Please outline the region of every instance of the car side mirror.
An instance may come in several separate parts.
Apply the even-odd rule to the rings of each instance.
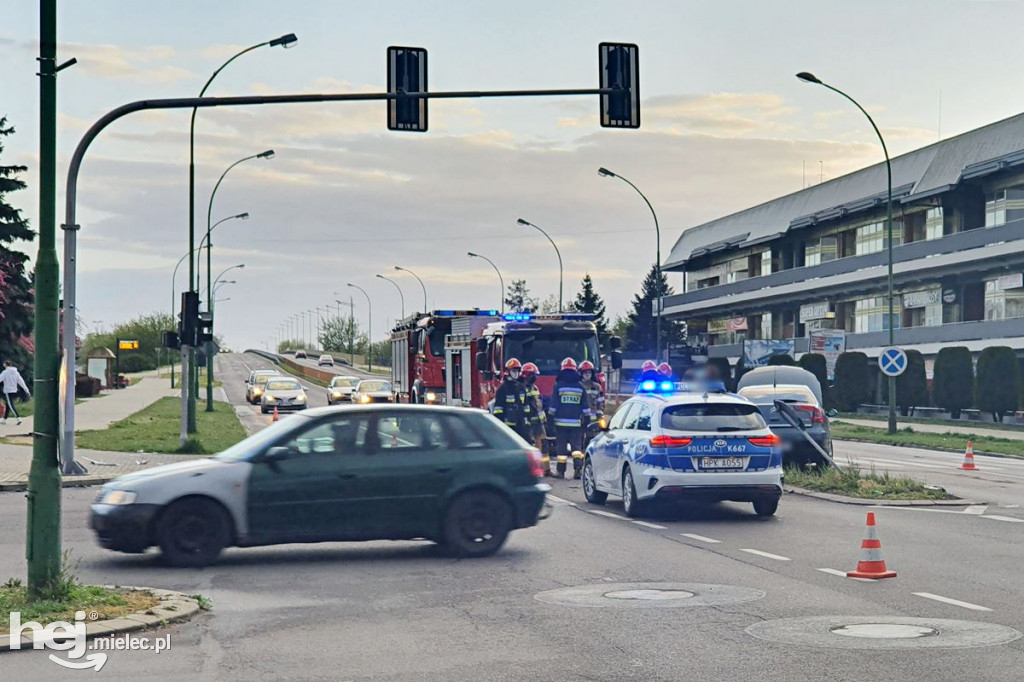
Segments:
[[[839,411],[833,408],[834,409],[829,409],[826,414],[829,418],[833,418],[839,416]]]
[[[260,457],[258,461],[268,463],[273,463],[287,459],[293,454],[293,450],[284,446],[273,446],[264,452]]]
[[[610,357],[612,369],[617,370],[622,368],[623,364],[623,358],[621,350],[615,349],[617,350],[613,350]]]
[[[486,370],[482,372],[482,376],[484,380],[491,381],[494,377],[494,372]]]

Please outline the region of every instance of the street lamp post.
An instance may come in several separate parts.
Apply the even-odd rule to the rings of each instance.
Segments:
[[[207,384],[207,403],[205,412],[214,412],[213,399],[213,351],[214,343],[211,341],[206,344]],[[245,263],[227,268],[223,271],[215,278],[211,279],[208,272],[208,303],[207,308],[212,320],[213,312],[213,295],[214,291],[211,286],[211,282],[219,281],[229,270],[245,268]],[[209,254],[209,243],[207,246]],[[195,376],[198,378],[198,371]]]
[[[195,123],[198,107],[193,107],[190,120],[189,149],[189,253],[194,256],[195,251]],[[220,72],[236,59],[251,51],[265,46],[291,48],[298,42],[295,34],[290,33],[271,40],[255,44],[240,51],[232,56],[213,72],[200,91],[199,97],[202,98],[209,87]],[[183,415],[188,433],[196,432],[195,411],[195,394],[192,388],[197,385],[194,380],[198,375],[194,361],[190,370],[189,395],[187,402],[187,415]],[[190,256],[189,281],[190,290],[198,290],[196,259]],[[194,356],[194,351],[187,345],[182,347],[182,352]]]
[[[394,285],[399,294],[401,303],[401,319],[405,319],[404,295],[398,283],[391,279],[381,274],[377,274],[376,277],[384,280],[389,282]]]
[[[348,305],[350,312],[350,318],[349,327],[353,334],[350,344],[350,362],[354,367],[354,349],[355,345],[354,306],[351,295],[349,302],[345,303],[336,299],[335,301],[338,306],[338,316],[340,321],[341,313],[341,306]],[[339,291],[334,294],[340,295]]]
[[[656,234],[656,264],[657,308],[658,312],[656,320],[655,346],[658,359],[662,359],[661,333],[663,309],[663,293],[660,248],[660,229],[656,212],[650,202],[637,186],[623,176],[616,174],[602,166],[598,171],[600,176],[605,177],[618,178],[633,188],[645,202],[650,210],[654,219]]]
[[[504,313],[504,301],[505,289],[501,272],[493,261],[485,256],[472,252],[467,252],[468,257],[480,258],[488,262],[494,269],[498,276],[501,289],[501,295],[499,300],[501,313]]]
[[[357,289],[363,293],[367,300],[368,306],[368,329],[367,333],[368,345],[367,355],[368,371],[372,372],[372,302],[366,291],[362,288],[352,283],[347,283],[347,286],[353,288]]]
[[[894,331],[895,325],[893,279],[893,230],[892,171],[891,162],[883,136],[872,118],[864,108],[849,95],[835,87],[824,82],[809,72],[800,72],[795,76],[803,82],[820,85],[840,95],[852,103],[868,120],[879,140],[885,159],[887,174],[887,215],[886,219],[887,249],[888,342],[890,347],[895,345]],[[888,379],[888,434],[895,434],[897,430],[896,405],[896,378],[892,375]]]
[[[564,274],[562,258],[557,245],[546,231],[534,224],[521,218],[516,221],[520,225],[533,227],[539,231],[545,236],[555,249],[559,264],[559,312],[563,312],[563,288]]]
[[[174,323],[176,302],[176,277],[178,269],[184,259],[190,256],[190,253],[186,253],[178,261],[173,271],[172,278],[172,298],[171,315],[172,323]],[[171,387],[173,390],[175,380],[173,356],[172,355],[171,368]],[[184,377],[182,377],[182,384],[186,383]]]
[[[229,216],[218,221],[211,226],[208,232],[201,241],[197,249],[197,254],[201,254],[205,244],[209,253],[209,245],[207,241],[213,230],[222,223],[233,219],[248,220],[250,215],[247,211],[233,216]],[[208,261],[207,275],[209,279],[210,276],[210,265]]]
[[[402,267],[398,266],[394,266],[395,271],[400,271],[407,272],[417,279],[421,287],[423,294],[424,301],[424,305],[423,312],[426,313],[428,312],[427,296],[425,286],[421,278],[412,271]]]

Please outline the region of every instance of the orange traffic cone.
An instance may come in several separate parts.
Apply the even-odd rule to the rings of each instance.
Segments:
[[[847,577],[855,578],[878,579],[896,577],[896,571],[888,571],[882,555],[881,544],[875,529],[875,517],[873,512],[868,512],[867,517],[865,537],[862,542],[860,557],[856,570],[846,572]]]
[[[272,421],[275,422],[279,421],[279,412],[277,407],[275,405],[273,413]]]
[[[973,471],[978,469],[975,464],[972,441],[968,441],[965,453],[964,461],[961,466],[957,467],[961,470],[966,470]]]

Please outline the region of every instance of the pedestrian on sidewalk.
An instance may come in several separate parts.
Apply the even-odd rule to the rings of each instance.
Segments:
[[[15,399],[20,389],[24,391],[27,397],[31,397],[30,392],[23,378],[15,367],[11,361],[5,361],[3,370],[0,374],[0,388],[2,388],[6,403],[6,410],[1,423],[6,424],[8,415],[13,414],[16,419],[18,426],[23,422],[15,407]]]

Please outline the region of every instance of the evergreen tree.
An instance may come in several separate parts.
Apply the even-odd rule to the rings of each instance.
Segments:
[[[507,309],[513,312],[534,312],[538,306],[538,301],[530,296],[529,290],[524,279],[513,280],[508,287],[505,302]]]
[[[593,314],[596,327],[600,338],[604,338],[609,332],[606,317],[606,308],[604,302],[594,289],[591,276],[588,272],[584,277],[581,284],[582,288],[571,305],[572,309],[576,312]]]
[[[7,194],[27,188],[25,182],[18,177],[28,169],[24,166],[0,165],[0,360],[11,360],[30,381],[32,366],[33,299],[34,295],[31,281],[26,273],[27,255],[10,247],[17,242],[32,242],[35,234],[19,211],[7,202]],[[0,117],[0,157],[3,152],[3,138],[14,133],[14,128],[7,125],[7,117]]]
[[[642,283],[641,293],[635,295],[632,304],[633,309],[628,313],[627,341],[626,346],[628,350],[649,352],[652,356],[655,352],[656,319],[653,313],[653,306],[658,297],[659,293],[663,299],[674,294],[673,289],[669,286],[666,274],[662,272],[659,284],[656,269],[653,265]],[[662,325],[662,347],[668,344],[679,343],[683,340],[679,323],[663,318]]]

